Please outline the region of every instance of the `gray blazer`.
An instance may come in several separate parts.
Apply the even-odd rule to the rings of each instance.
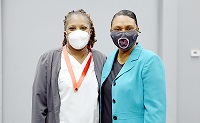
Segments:
[[[35,77],[32,90],[32,123],[59,123],[60,100],[58,88],[58,77],[61,66],[61,58],[62,48],[58,48],[60,49],[55,49],[47,52],[40,57],[37,67],[35,75]],[[96,77],[99,84],[100,82],[101,74],[104,63],[105,63],[106,57],[105,55],[96,50],[92,50],[93,57],[94,63],[94,68],[96,75]]]

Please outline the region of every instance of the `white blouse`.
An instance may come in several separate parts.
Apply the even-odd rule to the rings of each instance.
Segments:
[[[60,115],[60,123],[98,123],[99,121],[99,109],[98,104],[99,106],[98,99],[98,84],[95,73],[94,68],[94,63],[92,58],[91,63],[87,73],[82,83],[77,92],[75,92],[73,86],[71,78],[65,61],[64,55],[62,52],[61,61],[61,68],[59,74],[58,80],[59,92],[61,101],[60,112],[59,117]],[[87,62],[90,56],[88,53],[88,55],[85,59],[81,65],[73,56],[72,56],[68,53],[69,57],[76,80],[77,81],[78,81]]]

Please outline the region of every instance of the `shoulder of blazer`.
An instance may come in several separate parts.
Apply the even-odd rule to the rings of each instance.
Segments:
[[[91,50],[93,54],[98,56],[101,57],[106,58],[106,55],[99,51],[97,50],[93,49]]]
[[[41,57],[46,58],[47,58],[56,53],[60,53],[62,50],[61,46],[60,48],[52,49],[48,51],[41,55]]]
[[[94,57],[94,62],[98,62],[102,61],[100,62],[104,64],[105,62],[107,57],[105,56],[107,55],[105,55],[99,51],[98,50],[92,49],[93,59]]]
[[[53,68],[56,64],[57,64],[61,57],[62,50],[61,46],[60,48],[53,49],[46,52],[42,55],[41,54],[40,60],[41,58],[41,62],[48,64],[51,64]]]
[[[159,55],[152,51],[151,50],[143,49],[142,54],[141,52],[141,57],[145,57],[143,58],[147,60],[154,58],[155,57],[159,57],[157,58],[161,59]]]

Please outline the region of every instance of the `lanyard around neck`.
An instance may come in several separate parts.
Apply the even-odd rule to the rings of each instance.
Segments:
[[[90,65],[92,57],[92,53],[90,51],[90,57],[87,62],[78,81],[77,83],[72,67],[69,57],[67,52],[66,45],[63,47],[63,52],[65,59],[65,61],[69,71],[71,79],[72,79],[72,82],[75,92],[77,92],[79,87],[80,87],[85,77],[85,75],[86,75]]]

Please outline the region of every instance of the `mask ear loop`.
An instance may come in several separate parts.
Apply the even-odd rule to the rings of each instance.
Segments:
[[[141,33],[141,30],[140,32],[138,26],[136,30],[138,33]]]

